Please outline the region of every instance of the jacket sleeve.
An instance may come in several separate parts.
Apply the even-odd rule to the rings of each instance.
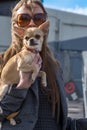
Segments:
[[[19,110],[20,110],[21,106],[22,106],[23,102],[26,97],[28,90],[29,89],[17,89],[15,84],[14,86],[13,84],[11,91],[5,95],[5,97],[1,100],[0,107],[2,108],[3,112],[4,113],[0,114],[0,120],[3,121],[5,117],[6,117],[10,114]]]

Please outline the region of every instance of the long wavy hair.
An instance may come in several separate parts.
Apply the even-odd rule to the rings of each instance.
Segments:
[[[45,90],[46,89],[42,86],[41,88],[43,89],[41,89],[44,93],[48,95],[48,98],[51,104],[52,108],[52,113],[53,117],[57,116],[56,117],[58,121],[60,114],[60,96],[58,87],[59,87],[54,74],[53,71],[55,70],[56,73],[59,73],[59,66],[58,62],[55,58],[53,54],[49,48],[46,42],[47,42],[47,36],[45,36],[44,39],[43,45],[41,53],[42,60],[43,62],[42,66],[42,70],[46,72],[47,76],[48,87],[47,88],[49,89]],[[28,2],[32,2],[38,4],[43,10],[46,15],[47,13],[41,2],[38,0],[22,0],[20,1],[19,1],[17,5],[13,8],[12,13],[12,42],[8,49],[2,54],[0,58],[2,58],[2,69],[6,63],[10,58],[21,50],[22,46],[22,39],[19,38],[14,32],[14,25],[16,17],[16,12],[22,5],[26,4],[26,5],[30,3]]]

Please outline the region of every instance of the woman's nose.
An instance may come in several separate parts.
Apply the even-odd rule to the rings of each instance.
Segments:
[[[32,19],[31,20],[28,26],[29,27],[36,27],[36,25]]]

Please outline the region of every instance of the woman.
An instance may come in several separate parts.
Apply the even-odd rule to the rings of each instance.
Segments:
[[[40,83],[40,79],[36,77],[35,83],[32,84],[31,79],[31,73],[30,76],[30,83],[28,88],[27,89],[25,85],[22,89],[17,89],[15,83],[12,87],[11,91],[8,93],[6,95],[2,100],[1,102],[1,106],[3,110],[3,114],[0,115],[0,120],[3,121],[3,125],[2,130],[54,130],[65,130],[67,125],[67,130],[70,130],[71,124],[75,123],[75,121],[71,121],[71,119],[69,119],[68,124],[67,123],[67,111],[66,96],[64,90],[64,83],[63,81],[61,69],[58,63],[54,57],[46,43],[47,37],[46,35],[44,38],[44,42],[41,54],[41,57],[37,55],[34,59],[33,63],[31,64],[34,64],[38,71],[41,69],[45,71],[47,75],[47,84],[48,84],[47,88],[44,88]],[[12,42],[9,48],[2,54],[1,55],[2,64],[1,65],[1,71],[7,62],[10,58],[21,50],[22,46],[22,41],[24,30],[30,27],[37,27],[43,23],[47,20],[47,13],[42,4],[39,0],[22,0],[18,2],[18,3],[14,8],[12,12]],[[20,111],[20,112],[15,118],[17,125],[13,126],[9,124],[9,121],[5,120],[6,117],[13,112],[17,112],[15,111]],[[47,32],[48,34],[48,29]],[[20,33],[20,38],[19,36]]]

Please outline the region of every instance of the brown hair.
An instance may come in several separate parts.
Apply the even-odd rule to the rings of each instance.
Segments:
[[[41,87],[43,92],[45,92],[48,96],[48,98],[52,105],[52,109],[53,115],[54,117],[56,114],[57,119],[59,119],[60,109],[60,98],[59,94],[58,85],[56,81],[55,74],[54,76],[53,71],[54,69],[57,74],[59,71],[58,63],[54,57],[52,53],[47,45],[46,41],[47,37],[46,38],[45,36],[44,41],[41,53],[42,61],[43,59],[42,70],[44,70],[45,71],[47,75],[48,85],[48,91],[45,91],[44,87],[43,86]],[[9,59],[14,55],[21,50],[22,46],[22,39],[21,39],[14,34],[13,32],[13,28],[15,20],[14,21],[16,12],[23,4],[27,4],[29,2],[33,2],[39,5],[41,5],[39,6],[43,9],[44,13],[46,13],[47,14],[45,9],[44,8],[42,4],[39,0],[23,0],[19,1],[17,5],[14,8],[12,14],[12,42],[10,46],[3,54],[3,67]]]

